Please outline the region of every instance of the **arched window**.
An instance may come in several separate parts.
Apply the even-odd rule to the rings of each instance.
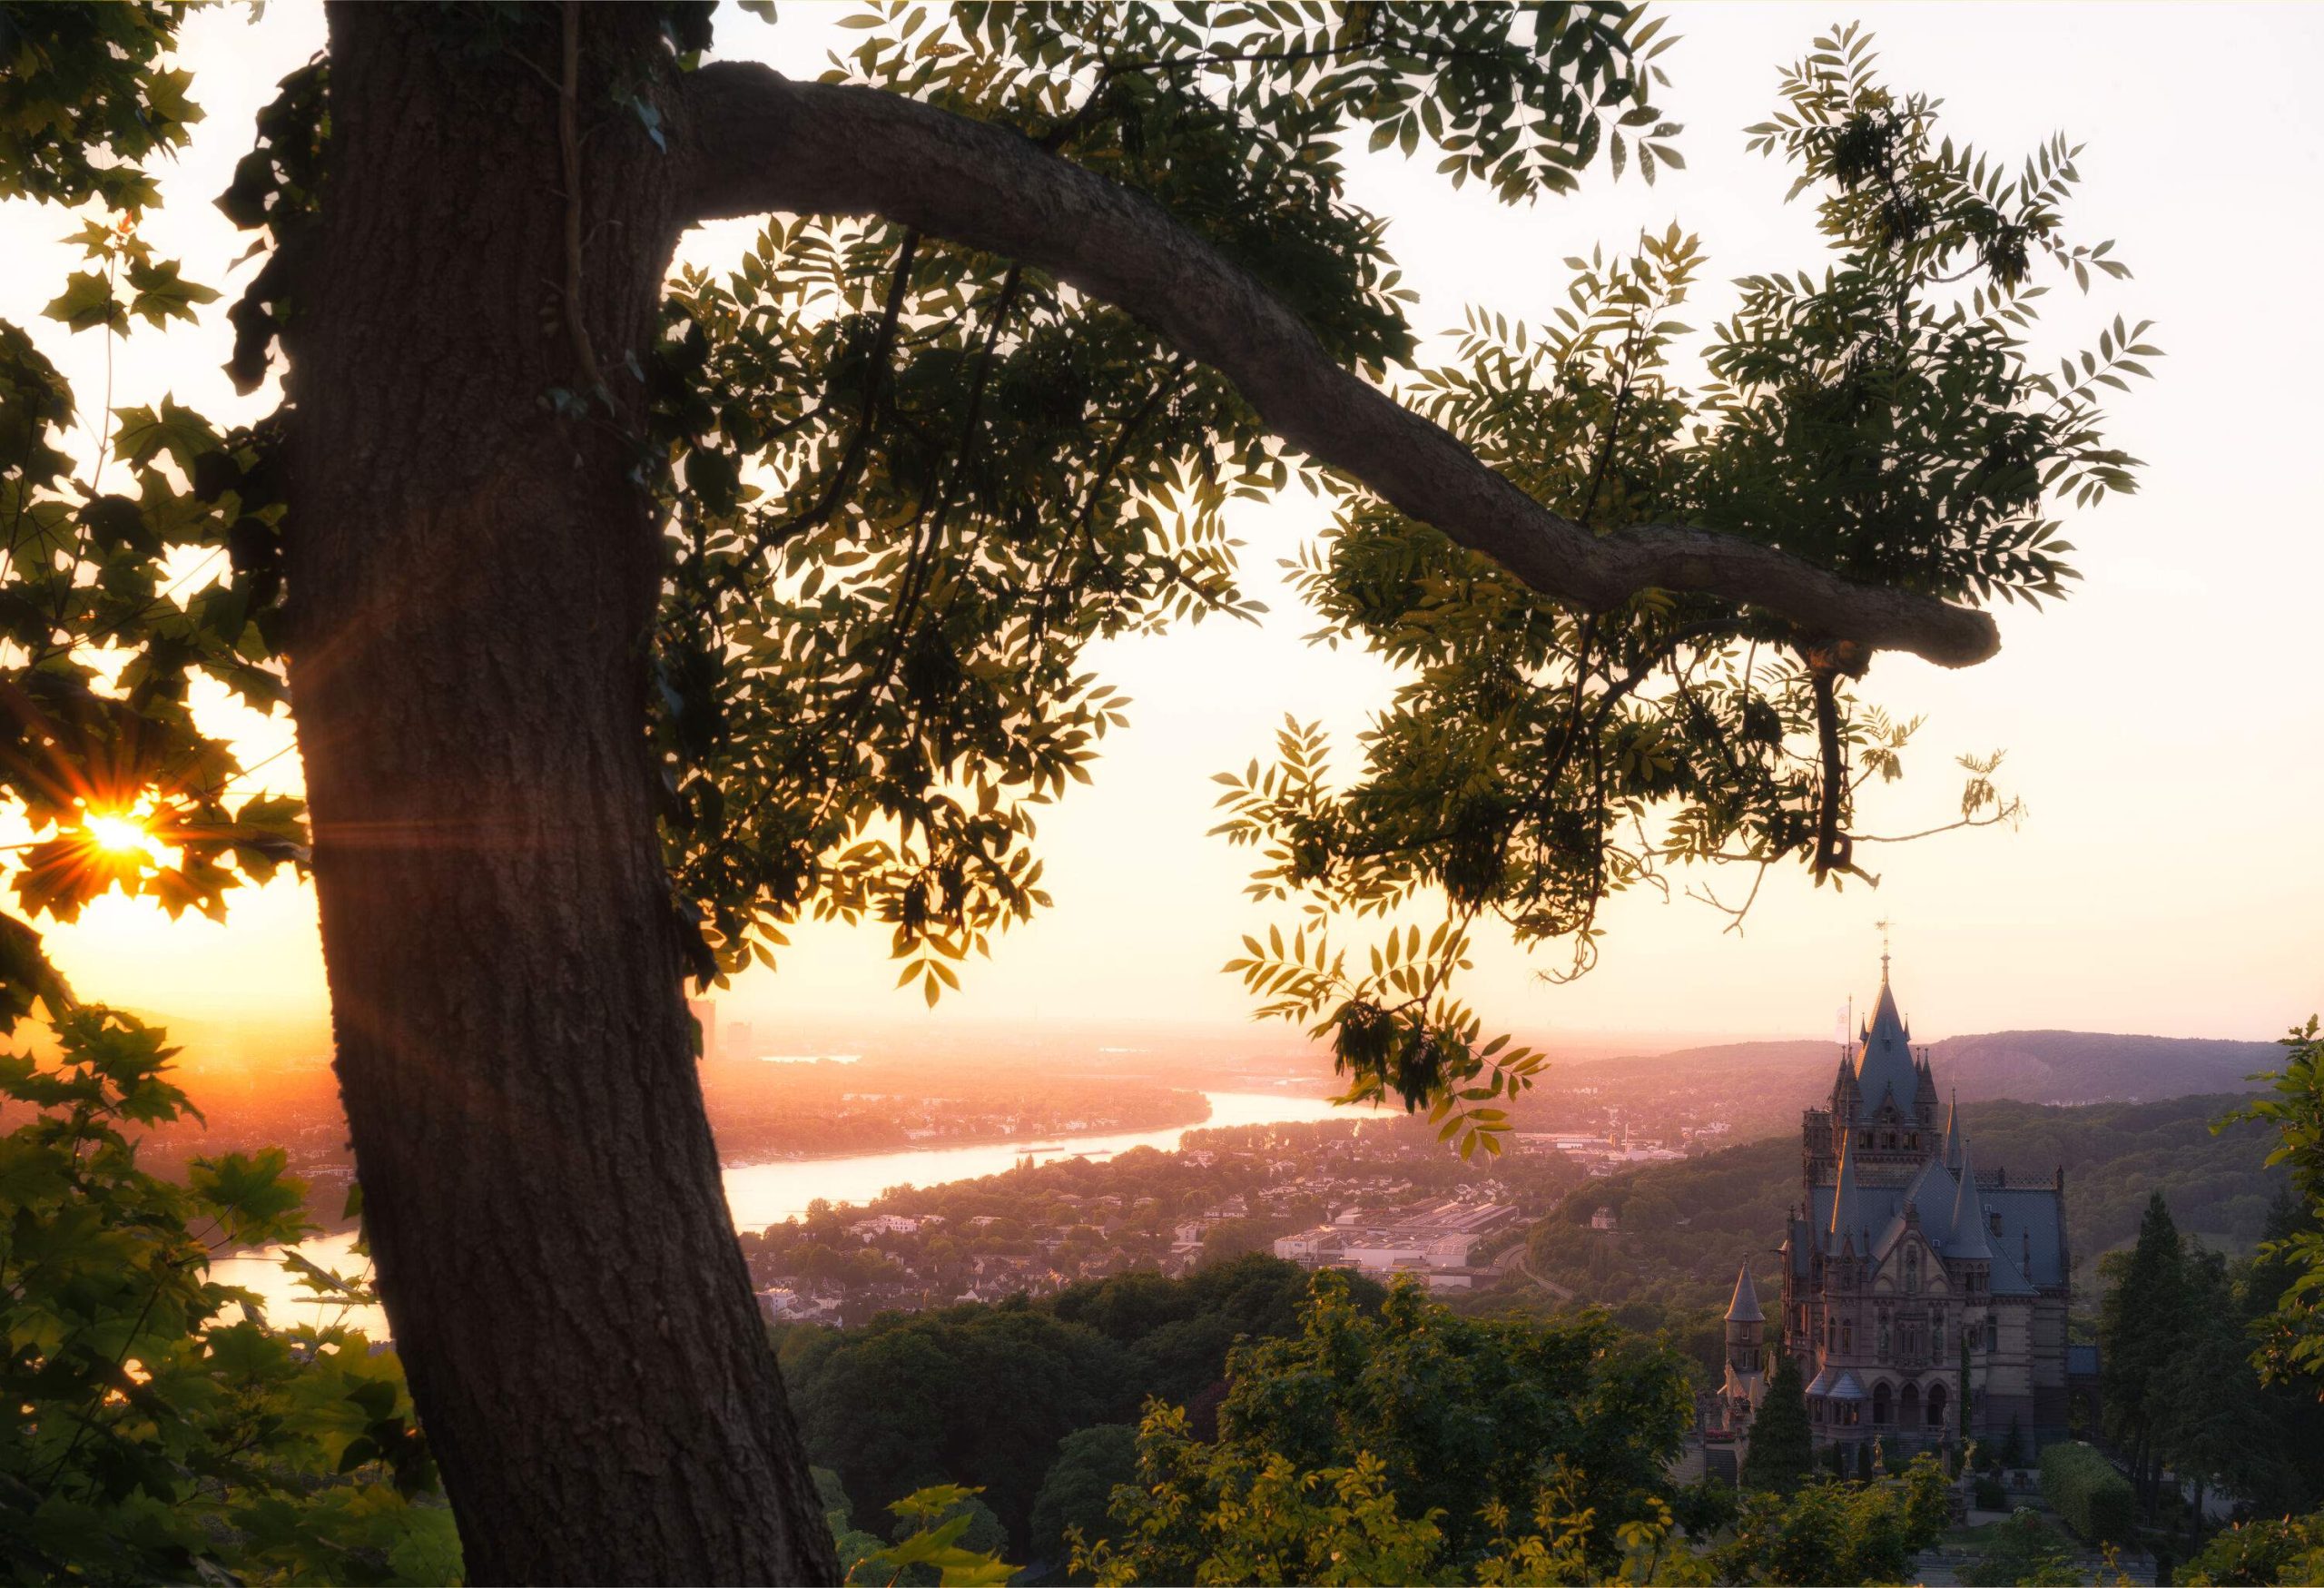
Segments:
[[[1917,1386],[1907,1382],[1902,1388],[1898,1399],[1897,1420],[1901,1427],[1911,1428],[1917,1426],[1920,1422],[1920,1402]]]
[[[1926,1402],[1926,1423],[1929,1427],[1939,1428],[1944,1426],[1947,1396],[1945,1385],[1941,1382],[1931,1386]]]
[[[1997,1317],[1989,1314],[1985,1320],[1985,1336],[1984,1349],[1990,1353],[1997,1350]]]
[[[1891,1422],[1892,1404],[1890,1386],[1884,1381],[1876,1385],[1873,1394],[1873,1421],[1876,1425],[1886,1425]]]
[[[1908,1248],[1905,1256],[1905,1288],[1907,1294],[1918,1294],[1920,1273],[1916,1248]]]

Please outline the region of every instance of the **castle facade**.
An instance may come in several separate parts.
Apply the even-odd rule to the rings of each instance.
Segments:
[[[1886,954],[1876,1010],[1840,1060],[1827,1105],[1803,1112],[1801,1201],[1791,1209],[1782,1246],[1780,1311],[1766,1315],[1747,1261],[1728,1313],[1724,1407],[1728,1429],[1744,1441],[1770,1376],[1768,1328],[1800,1366],[1811,1429],[1817,1448],[1878,1440],[1890,1461],[1959,1438],[2004,1442],[2014,1425],[2027,1453],[2067,1435],[2066,1324],[2071,1275],[2062,1169],[2051,1184],[2010,1184],[2004,1170],[1979,1170],[1956,1103],[1939,1124],[1938,1088],[1925,1050],[1915,1054],[1889,985]]]

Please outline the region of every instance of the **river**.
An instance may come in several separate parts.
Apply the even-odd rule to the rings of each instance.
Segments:
[[[812,1199],[865,1204],[894,1186],[929,1187],[1003,1172],[1029,1154],[1039,1163],[1079,1156],[1099,1161],[1140,1146],[1176,1151],[1189,1129],[1321,1120],[1370,1110],[1335,1110],[1326,1100],[1273,1092],[1206,1091],[1211,1116],[1199,1124],[1142,1131],[1070,1136],[731,1166],[723,1171],[730,1209],[739,1228],[756,1229],[803,1214]],[[377,1340],[388,1335],[384,1317],[378,1309],[317,1298],[285,1266],[278,1248],[221,1258],[212,1264],[212,1278],[259,1292],[271,1324],[347,1322]],[[346,1272],[356,1267],[351,1232],[304,1242],[299,1249],[322,1267]]]

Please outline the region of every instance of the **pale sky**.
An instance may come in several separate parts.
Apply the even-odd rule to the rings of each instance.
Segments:
[[[1508,944],[1487,944],[1466,990],[1489,1021],[1549,1045],[1587,1032],[1828,1035],[1837,1006],[1877,981],[1877,918],[1893,918],[1899,991],[1921,1038],[2024,1026],[2265,1038],[2324,1004],[2324,703],[2318,642],[2324,557],[2308,466],[2324,426],[2324,340],[2306,283],[2324,247],[2324,113],[2311,90],[2324,66],[2324,9],[2293,5],[1734,5],[1678,8],[1664,108],[1685,125],[1686,172],[1614,184],[1601,164],[1577,197],[1512,211],[1386,154],[1357,161],[1355,198],[1386,216],[1425,331],[1455,325],[1468,302],[1540,319],[1563,292],[1561,257],[1677,221],[1705,238],[1714,282],[1768,268],[1820,268],[1805,209],[1781,207],[1787,173],[1743,152],[1739,129],[1771,109],[1777,67],[1836,19],[1859,15],[1877,32],[1890,84],[1943,96],[1950,131],[2012,161],[2058,128],[2086,145],[2071,227],[2083,240],[2112,238],[2134,281],[2049,297],[2044,340],[2080,346],[2116,314],[2155,320],[2159,379],[2115,402],[2112,439],[2148,463],[2141,493],[2067,520],[2084,580],[2062,607],[2002,609],[2003,655],[1959,674],[1884,655],[1864,693],[1900,715],[1928,715],[1906,781],[1867,799],[1863,831],[1911,831],[1946,819],[1959,793],[1954,755],[2007,747],[2004,785],[2028,803],[2024,825],[1866,852],[1884,885],[1836,897],[1796,872],[1771,876],[1744,936],[1703,905],[1635,894],[1614,904],[1601,967],[1577,985],[1551,987]],[[722,995],[722,1017],[752,1019],[767,1042],[879,1031],[949,1041],[999,1029],[1236,1029],[1247,1006],[1218,966],[1258,917],[1238,897],[1246,857],[1209,838],[1213,772],[1265,753],[1285,711],[1353,733],[1386,695],[1386,673],[1358,654],[1305,646],[1311,622],[1275,585],[1274,564],[1328,520],[1326,505],[1297,494],[1238,509],[1249,587],[1275,610],[1264,626],[1203,628],[1105,647],[1091,659],[1134,699],[1131,728],[1041,828],[1054,912],[1002,941],[934,1014],[893,986],[882,932],[801,928],[778,973],[757,972]],[[205,1021],[320,1021],[324,998],[311,893],[281,883],[241,897],[225,927],[110,899],[48,939],[83,994]],[[275,81],[321,44],[320,8],[278,2],[254,27],[228,11],[196,14],[184,30],[205,121],[148,232],[195,278],[220,286],[244,242],[211,207]],[[94,410],[105,381],[101,345],[36,317],[72,264],[64,214],[0,205],[0,314],[29,328]],[[220,419],[264,408],[235,399],[220,371],[231,338],[219,312],[191,331],[141,331],[115,354],[115,405],[174,394]],[[816,69],[842,9],[785,5],[777,28],[722,11],[720,45],[803,75]],[[251,725],[249,761],[288,744],[281,723]],[[1728,301],[1715,285],[1688,321],[1705,325]],[[688,255],[712,262],[732,236],[693,239]],[[271,786],[296,787],[295,756],[265,769]]]

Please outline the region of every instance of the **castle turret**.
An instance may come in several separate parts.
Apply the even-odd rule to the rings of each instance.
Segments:
[[[1728,1406],[1729,1427],[1741,1431],[1762,1400],[1765,1391],[1763,1337],[1765,1320],[1748,1261],[1741,1264],[1725,1321],[1727,1353],[1724,1395]]]
[[[1965,1134],[1956,1138],[1958,1155],[1958,1186],[1944,1254],[1948,1262],[1991,1263],[1994,1254],[1986,1235],[1986,1219]]]
[[[1840,1052],[1837,1075],[1832,1095],[1832,1114],[1836,1124],[1842,1132],[1854,1123],[1862,1110],[1862,1103],[1855,1064],[1851,1053],[1845,1046]]]

